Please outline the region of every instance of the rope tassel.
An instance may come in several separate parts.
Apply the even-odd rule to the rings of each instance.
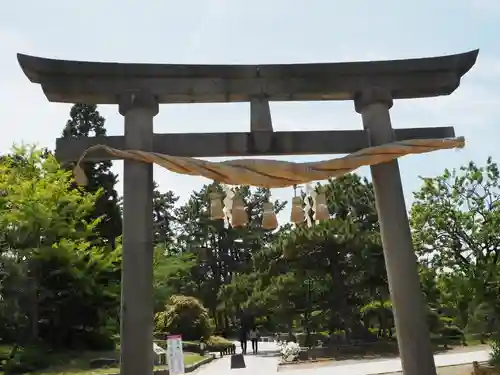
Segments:
[[[303,207],[303,202],[302,197],[298,196],[292,198],[291,216],[290,221],[295,224],[299,224],[304,222],[306,220],[305,213]]]
[[[88,179],[82,167],[80,167],[79,163],[77,163],[73,170],[73,174],[75,182],[80,186],[87,186],[88,184]]]
[[[231,212],[232,216],[231,219],[231,223],[232,227],[242,227],[246,225],[248,221],[248,217],[245,208],[243,200],[239,197],[235,197],[234,199],[233,197],[233,203]]]
[[[326,199],[326,197],[324,193],[319,193],[313,198],[314,200],[313,209],[314,213],[313,218],[316,221],[321,221],[328,220],[330,219],[330,215],[328,209]]]
[[[232,220],[232,215],[233,199],[235,195],[233,191],[230,187],[226,186],[223,186],[223,190],[225,194],[225,197],[223,201],[223,206],[224,204],[223,211],[225,216],[224,217],[224,225],[226,229],[228,229]]]
[[[270,202],[265,202],[264,201],[263,206],[262,228],[268,230],[273,230],[277,228],[278,227],[278,223],[276,215],[274,211],[274,207],[272,203]]]
[[[218,193],[210,193],[210,219],[213,220],[223,220],[226,216],[223,209],[223,206],[221,198],[222,198],[220,194]]]

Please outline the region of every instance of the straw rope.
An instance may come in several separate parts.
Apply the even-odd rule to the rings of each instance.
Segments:
[[[362,166],[374,165],[390,161],[406,155],[426,153],[443,149],[462,148],[466,145],[463,137],[453,138],[400,141],[364,149],[340,158],[314,162],[297,163],[293,162],[258,159],[243,159],[218,162],[213,162],[187,157],[178,157],[136,150],[121,150],[108,147],[104,145],[96,145],[89,148],[84,152],[78,161],[74,171],[76,181],[80,184],[85,184],[86,177],[79,165],[87,153],[99,149],[119,158],[149,163],[153,163],[176,173],[195,176],[201,176],[222,183],[230,185],[248,185],[269,188],[278,188],[307,183],[344,175],[357,169]]]

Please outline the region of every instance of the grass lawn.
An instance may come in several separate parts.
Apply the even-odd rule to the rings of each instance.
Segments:
[[[34,373],[40,375],[57,375],[68,374],[79,375],[102,374],[114,374],[119,373],[119,367],[112,367],[96,369],[92,369],[89,367],[89,357],[87,353],[86,359],[77,358],[65,364],[52,366],[44,370]],[[191,365],[205,358],[197,354],[189,353],[184,353],[184,361],[185,365]],[[91,353],[94,354],[90,358],[96,358],[103,357],[101,353]],[[167,368],[167,366],[155,366],[155,369]]]
[[[94,369],[90,368],[90,360],[100,358],[116,358],[118,354],[112,351],[110,352],[94,352],[72,353],[66,353],[54,355],[53,361],[53,365],[43,370],[35,372],[32,374],[45,375],[59,375],[65,374],[80,375],[103,374],[114,374],[119,373],[119,367],[111,367]],[[204,358],[198,354],[190,353],[184,353],[184,362],[186,366],[191,365],[198,362]],[[10,353],[10,348],[5,346],[0,346],[0,356]],[[168,366],[155,366],[155,369],[160,369],[165,368]]]
[[[91,369],[89,365],[89,359],[103,357],[102,353],[92,353],[86,353],[86,355],[79,358],[75,358],[67,363],[65,364],[55,365],[41,371],[32,374],[45,375],[59,375],[66,374],[79,375],[102,374],[114,374],[119,373],[119,368],[115,367],[102,368],[98,369]],[[189,353],[184,353],[184,361],[185,365],[191,365],[205,358],[197,354]],[[155,369],[160,369],[165,368],[168,366],[155,366]],[[91,356],[88,354],[94,354]]]

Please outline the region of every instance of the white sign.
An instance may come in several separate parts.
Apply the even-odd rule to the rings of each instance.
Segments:
[[[181,335],[172,335],[167,337],[167,361],[170,375],[185,375],[184,362],[184,358],[182,346],[182,339]]]

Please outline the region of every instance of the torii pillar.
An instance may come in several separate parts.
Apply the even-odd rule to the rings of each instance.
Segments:
[[[121,319],[120,362],[120,374],[125,375],[150,374],[154,363],[154,356],[152,347],[154,318],[153,303],[153,222],[152,218],[153,206],[153,165],[130,160],[124,160],[123,207],[123,231]],[[125,143],[128,149],[151,151],[153,147],[153,118],[158,114],[159,106],[156,98],[151,93],[143,91],[137,91],[122,94],[119,100],[119,113],[124,116],[124,123]]]
[[[32,82],[40,84],[49,101],[67,103],[118,104],[120,113],[125,116],[125,136],[115,136],[57,140],[56,155],[61,162],[76,161],[90,146],[101,144],[118,149],[134,149],[176,156],[201,157],[334,154],[351,153],[370,146],[400,140],[454,137],[453,127],[405,129],[392,129],[389,113],[393,100],[448,95],[457,90],[461,79],[473,66],[478,54],[476,50],[461,54],[418,59],[368,62],[275,65],[200,65],[130,64],[65,61],[18,55],[19,62],[25,74]],[[404,375],[432,375],[436,373],[408,220],[397,160],[371,167],[397,334]],[[124,160],[124,227],[121,329],[121,375],[149,375],[153,373],[152,331],[153,322],[152,273],[152,165]],[[251,106],[251,132],[243,133],[153,134],[153,118],[158,112],[158,103],[222,103],[226,102],[249,102]],[[356,110],[361,114],[365,130],[334,131],[273,132],[268,101],[308,101],[312,100],[354,100]],[[112,156],[102,152],[87,154],[85,160],[111,160]]]
[[[420,375],[435,375],[436,371],[431,343],[429,337],[429,329],[426,319],[425,303],[422,295],[416,257],[413,248],[412,239],[398,163],[397,159],[386,163],[370,166],[375,194],[389,287],[392,303],[400,355],[404,374]],[[371,142],[373,146],[394,142],[394,132],[392,128],[389,111],[393,104],[391,93],[382,88],[375,87],[361,92],[355,97],[355,110],[362,115],[363,126],[369,133]]]

